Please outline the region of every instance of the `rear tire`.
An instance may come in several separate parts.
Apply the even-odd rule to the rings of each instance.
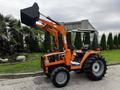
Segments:
[[[68,69],[64,67],[58,67],[52,72],[51,76],[53,84],[54,85],[57,87],[64,87],[68,82],[70,78],[70,75]]]
[[[102,79],[106,73],[107,67],[105,59],[100,56],[96,56],[98,57],[92,57],[90,58],[86,61],[84,70],[88,78],[91,80],[97,81]]]

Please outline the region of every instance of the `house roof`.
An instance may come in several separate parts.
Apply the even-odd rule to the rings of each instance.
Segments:
[[[82,32],[97,32],[97,31],[88,20],[81,20],[83,21],[70,22],[63,22],[64,27],[65,25],[65,30],[69,32],[69,31]]]

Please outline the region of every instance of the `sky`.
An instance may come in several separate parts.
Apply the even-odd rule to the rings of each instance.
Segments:
[[[34,2],[37,2],[40,8],[40,10],[39,11],[48,16],[49,16],[57,21],[62,22],[69,22],[78,21],[86,19],[88,19],[93,26],[101,33],[106,33],[113,32],[114,34],[118,34],[116,33],[120,32],[120,0],[0,0],[0,13],[4,14],[5,15],[11,15],[15,17],[16,18],[20,19],[20,9],[22,9],[33,5]]]

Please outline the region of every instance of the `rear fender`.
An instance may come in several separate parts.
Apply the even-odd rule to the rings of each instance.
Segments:
[[[87,51],[82,59],[80,63],[81,64],[81,68],[82,67],[84,63],[88,58],[92,56],[96,56],[100,54],[100,51],[96,51],[90,50],[91,51]]]

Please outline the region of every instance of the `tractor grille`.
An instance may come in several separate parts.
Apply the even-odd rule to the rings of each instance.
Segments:
[[[53,62],[61,60],[65,59],[64,58],[64,54],[56,54],[58,55],[53,55],[48,57],[49,61],[49,62]]]

